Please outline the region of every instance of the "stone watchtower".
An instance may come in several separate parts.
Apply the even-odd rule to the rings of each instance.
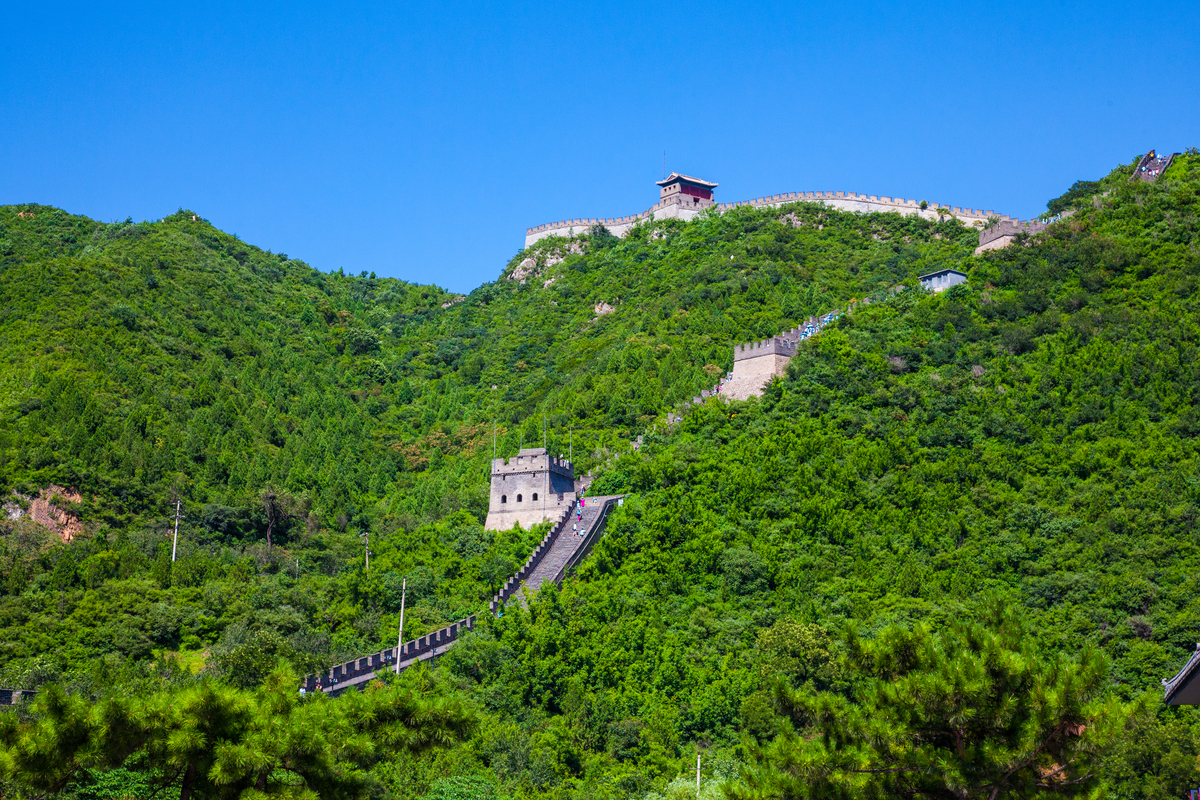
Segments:
[[[719,185],[696,178],[672,172],[669,177],[656,183],[660,187],[660,204],[673,204],[683,206],[689,209],[698,210],[714,205],[713,190]]]
[[[518,523],[526,529],[545,520],[555,519],[575,501],[573,466],[569,460],[550,456],[545,448],[521,449],[516,457],[492,459],[491,494],[485,528],[489,530],[506,530]]]
[[[734,347],[734,365],[731,377],[722,387],[721,394],[730,399],[745,400],[752,396],[758,396],[764,387],[775,376],[784,376],[791,357],[795,354],[800,331],[798,329],[760,342],[754,342]]]

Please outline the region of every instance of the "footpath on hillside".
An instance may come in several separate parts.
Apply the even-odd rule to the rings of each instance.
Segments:
[[[581,516],[578,512],[578,502],[558,520],[530,557],[535,562],[529,570],[529,563],[504,585],[500,593],[493,598],[489,609],[501,616],[505,602],[515,597],[524,607],[536,591],[548,581],[559,584],[589,552],[603,534],[609,514],[620,502],[624,495],[585,497]],[[326,672],[308,675],[301,692],[324,692],[336,696],[352,688],[363,688],[385,671],[400,672],[419,662],[432,660],[444,654],[464,632],[475,628],[478,615],[472,615],[431,633],[400,645],[333,666]],[[580,533],[575,533],[576,524]]]
[[[585,498],[581,516],[573,512],[549,549],[532,573],[526,579],[516,595],[523,605],[527,605],[527,597],[533,595],[547,581],[560,583],[564,576],[590,549],[603,528],[600,524],[607,515],[611,507],[622,496],[613,495]],[[578,535],[574,532],[577,524],[579,531]]]

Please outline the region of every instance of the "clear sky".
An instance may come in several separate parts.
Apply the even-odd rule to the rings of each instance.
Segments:
[[[639,213],[654,202],[666,152],[666,168],[718,182],[717,200],[732,202],[785,191],[846,190],[984,208],[1027,218],[1079,178],[1095,178],[1151,148],[1169,152],[1200,145],[1200,3],[1118,4],[1092,1],[1054,3],[544,3],[346,4],[160,3],[141,5],[6,3],[0,62],[0,203],[42,202],[102,220],[151,219],[188,207],[250,243],[305,260],[321,270],[366,271],[465,291],[494,278],[523,245],[525,227],[568,218]]]

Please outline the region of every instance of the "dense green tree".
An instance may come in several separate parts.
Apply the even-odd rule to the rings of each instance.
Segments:
[[[177,787],[180,799],[277,796],[364,797],[373,783],[365,769],[391,751],[417,752],[432,747],[449,745],[469,730],[473,721],[458,701],[420,694],[397,685],[384,686],[334,702],[323,696],[305,697],[296,693],[296,675],[281,670],[253,692],[207,683],[137,699],[108,699],[96,705],[53,686],[36,701],[31,720],[20,723],[10,715],[0,718],[0,778],[37,795],[61,792],[80,780],[89,781],[88,770],[116,770],[131,759],[142,760],[163,787]]]
[[[1116,742],[1126,736],[1130,710],[1105,693],[1110,672],[1104,655],[1088,645],[1077,655],[1040,653],[1017,614],[994,599],[983,620],[958,618],[935,631],[920,623],[910,630],[892,627],[870,641],[850,632],[845,661],[854,689],[845,694],[779,685],[777,700],[794,728],[778,737],[747,773],[747,787],[732,790],[733,797],[755,798],[876,797],[980,798],[1092,796],[1100,786],[1102,761]]]

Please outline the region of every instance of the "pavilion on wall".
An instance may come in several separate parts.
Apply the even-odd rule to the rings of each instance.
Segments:
[[[678,204],[693,206],[697,209],[713,205],[713,191],[719,184],[672,172],[669,177],[656,183],[660,188],[660,202],[669,202],[673,200]]]

